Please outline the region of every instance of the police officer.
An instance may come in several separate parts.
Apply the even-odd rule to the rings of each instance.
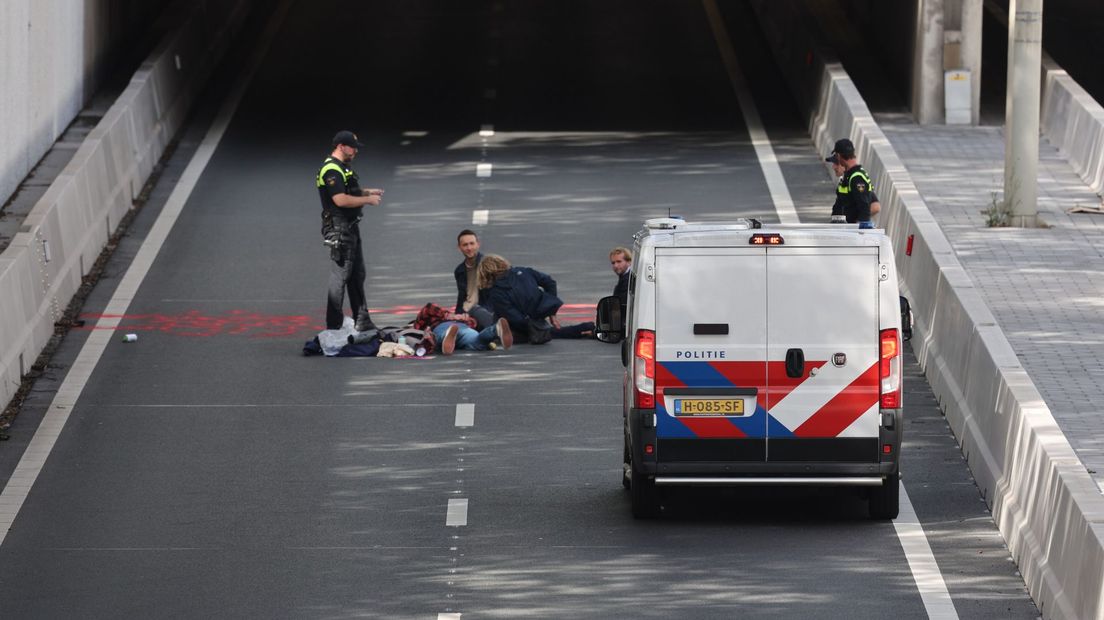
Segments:
[[[329,247],[332,261],[327,302],[326,319],[327,329],[341,329],[344,320],[343,307],[346,288],[357,331],[367,331],[375,328],[369,315],[364,288],[366,273],[358,224],[364,205],[378,206],[381,202],[383,189],[361,189],[356,173],[348,166],[363,145],[352,131],[342,130],[333,137],[333,152],[324,161],[315,179],[322,205],[322,232],[324,243]]]
[[[860,228],[874,228],[870,219],[880,211],[880,204],[873,190],[870,177],[857,161],[854,144],[848,139],[841,139],[836,141],[832,152],[825,160],[832,164],[834,173],[840,176],[836,191],[836,199],[832,209],[831,222],[858,223]]]

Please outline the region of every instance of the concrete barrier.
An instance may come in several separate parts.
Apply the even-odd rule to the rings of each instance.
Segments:
[[[1104,497],[1072,449],[981,296],[966,273],[905,168],[841,65],[822,46],[808,43],[818,38],[800,13],[801,4],[752,0],[752,4],[793,92],[808,114],[810,131],[819,152],[826,152],[837,137],[849,137],[855,142],[860,160],[871,174],[883,206],[879,224],[893,237],[901,281],[913,305],[915,320],[913,348],[956,436],[1035,602],[1046,618],[1104,618]],[[904,253],[910,235],[914,240],[911,257]]]
[[[20,385],[22,377],[53,335],[53,327],[141,190],[170,141],[182,125],[192,103],[243,21],[252,0],[200,0],[176,2],[172,10],[179,28],[151,53],[129,84],[25,219],[23,227],[0,256],[0,403],[7,403]]]
[[[151,24],[171,0],[71,0],[64,2],[44,2],[40,0],[4,0],[0,9],[0,46],[3,56],[0,71],[0,202],[7,199],[107,79],[118,63],[138,60],[128,51],[149,43],[146,33],[151,32]]]
[[[1043,100],[1041,120],[1041,130],[1048,141],[1058,149],[1083,180],[1097,193],[1104,193],[1104,108],[1061,68],[1046,56],[1043,61]]]

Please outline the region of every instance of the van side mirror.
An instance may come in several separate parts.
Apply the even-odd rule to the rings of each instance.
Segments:
[[[909,341],[912,336],[912,327],[913,323],[911,307],[910,303],[906,297],[900,295],[900,307],[902,332],[901,336],[903,341]]]
[[[624,309],[621,304],[620,298],[616,296],[608,296],[600,300],[597,305],[596,328],[597,339],[602,342],[613,344],[620,342],[624,337]]]

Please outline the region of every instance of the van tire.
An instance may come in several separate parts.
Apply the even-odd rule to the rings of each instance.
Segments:
[[[871,490],[868,509],[870,518],[877,520],[887,520],[896,519],[899,514],[899,503],[900,477],[898,472],[892,472],[880,487]]]
[[[631,471],[630,493],[633,518],[639,519],[650,519],[658,517],[660,512],[660,502],[659,491],[656,486],[654,480],[643,474]]]

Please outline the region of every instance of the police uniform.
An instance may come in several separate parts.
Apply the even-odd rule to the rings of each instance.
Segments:
[[[357,332],[374,328],[368,312],[364,287],[366,272],[358,223],[361,218],[362,207],[342,208],[334,204],[333,197],[339,193],[357,197],[362,194],[357,175],[345,162],[331,156],[325,159],[316,176],[316,182],[322,206],[322,233],[324,241],[330,248],[331,268],[327,301],[326,320],[327,329],[341,329],[344,318],[343,308],[345,293],[347,289],[352,315],[356,322]],[[340,132],[334,139],[334,145],[345,144],[359,148],[360,144],[352,132]],[[342,140],[352,140],[351,144]]]
[[[839,180],[836,190],[836,197],[832,210],[833,222],[842,215],[847,223],[865,223],[868,227],[872,216],[871,211],[871,204],[878,200],[873,190],[871,179],[862,166],[857,164],[845,171]],[[854,147],[852,142],[846,138],[837,141],[831,154],[825,161],[836,163],[843,158],[849,159],[854,157]]]
[[[870,177],[860,165],[855,165],[842,174],[836,189],[836,202],[833,208],[832,215],[844,215],[848,223],[871,221],[871,204],[877,199],[871,187]]]

